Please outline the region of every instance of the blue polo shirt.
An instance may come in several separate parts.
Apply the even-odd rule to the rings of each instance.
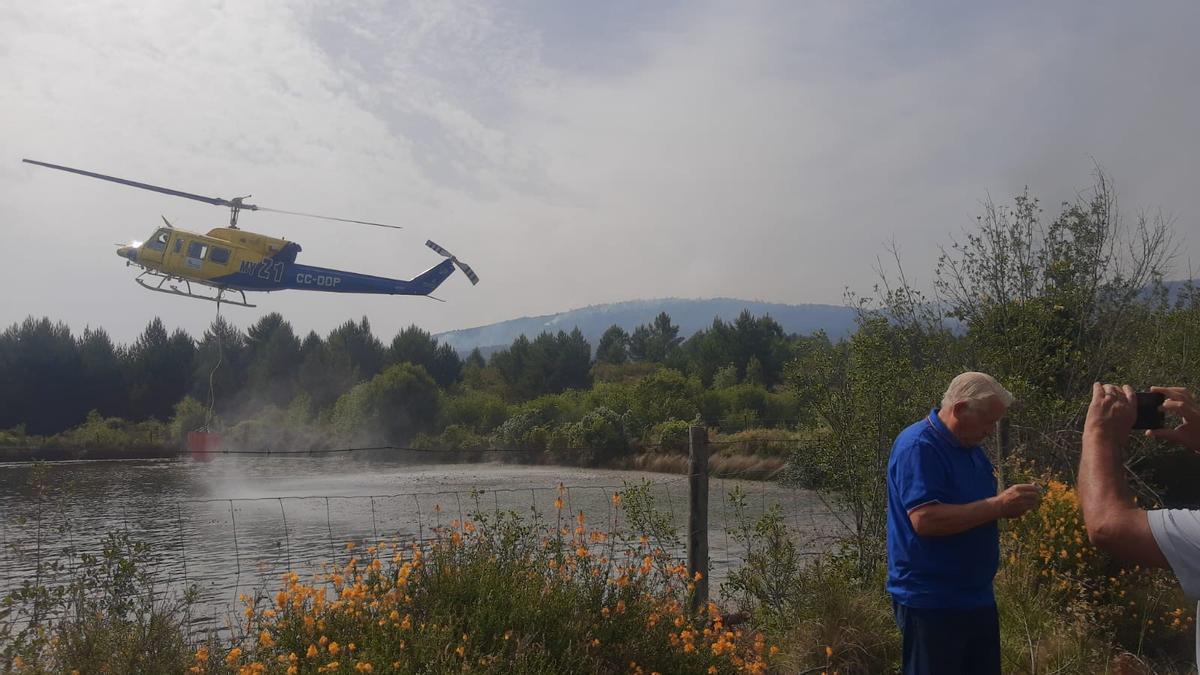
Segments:
[[[896,439],[889,459],[887,476],[888,492],[887,537],[888,571],[887,589],[900,604],[917,608],[976,608],[994,605],[993,580],[999,564],[998,526],[994,521],[955,535],[921,537],[915,531],[907,515],[916,507],[931,503],[964,504],[995,496],[996,482],[992,465],[980,446],[962,446],[940,419],[935,408],[926,418],[905,429]]]

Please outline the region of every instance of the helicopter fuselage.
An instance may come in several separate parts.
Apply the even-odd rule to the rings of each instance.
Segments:
[[[412,280],[395,279],[295,263],[296,257],[302,248],[297,243],[232,228],[216,228],[203,235],[171,227],[159,228],[145,243],[119,247],[117,254],[156,276],[203,284],[222,290],[246,291],[304,290],[330,292],[405,295],[429,295],[454,271],[454,260],[447,259]]]

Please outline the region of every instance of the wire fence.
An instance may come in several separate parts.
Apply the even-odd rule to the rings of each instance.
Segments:
[[[148,545],[158,591],[177,594],[192,586],[198,593],[191,620],[194,630],[223,629],[237,610],[239,595],[271,592],[285,573],[316,574],[331,565],[344,564],[353,553],[347,548],[385,544],[428,545],[442,528],[484,515],[514,514],[549,533],[578,516],[611,530],[610,536],[636,537],[640,535],[612,496],[633,486],[628,484],[549,485],[478,490],[413,491],[400,494],[287,496],[239,499],[185,499],[172,501],[85,503],[69,500],[39,500],[16,513],[10,503],[0,525],[0,597],[29,581],[37,585],[59,584],[79,575],[82,552],[98,553],[109,533],[120,532]],[[829,550],[846,531],[836,512],[815,493],[782,488],[773,483],[711,478],[708,517],[710,576],[714,589],[745,560],[750,545],[738,535],[770,509],[777,508],[803,556],[817,556]],[[683,561],[688,515],[688,483],[684,476],[645,483],[643,487],[655,510],[668,518],[677,534],[660,543],[669,558]]]

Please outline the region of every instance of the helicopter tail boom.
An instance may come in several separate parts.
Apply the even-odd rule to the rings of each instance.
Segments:
[[[276,289],[312,290],[330,292],[405,295],[429,295],[456,269],[452,260],[445,260],[411,280],[393,279],[339,270],[296,264],[289,265]]]

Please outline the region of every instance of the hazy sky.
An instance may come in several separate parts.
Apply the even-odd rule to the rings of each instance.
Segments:
[[[1051,208],[1089,184],[1095,161],[1114,177],[1125,212],[1160,209],[1174,218],[1181,245],[1175,276],[1200,263],[1200,226],[1191,202],[1200,186],[1200,2],[777,2],[454,2],[197,0],[7,0],[0,3],[0,221],[7,252],[0,267],[0,320],[5,326],[32,313],[107,329],[119,341],[130,341],[155,314],[198,335],[212,320],[215,306],[138,289],[111,245],[147,237],[165,215],[180,227],[204,231],[228,221],[223,209],[21,164],[28,157],[223,198],[249,194],[262,206],[402,224],[401,232],[251,212],[241,226],[301,242],[304,263],[409,278],[441,260],[422,245],[430,237],[472,265],[484,281],[474,289],[457,273],[437,293],[447,304],[419,298],[286,292],[256,296],[258,309],[222,309],[239,326],[278,310],[302,333],[365,315],[385,341],[410,322],[437,331],[639,297],[737,297],[789,303],[840,303],[843,287],[870,288],[876,256],[897,240],[910,276],[927,285],[938,245],[971,224],[988,194],[1005,199],[1027,185]]]

